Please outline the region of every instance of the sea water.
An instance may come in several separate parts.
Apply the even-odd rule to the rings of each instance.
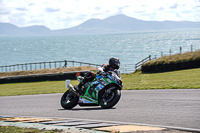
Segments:
[[[107,64],[110,57],[118,57],[121,61],[121,66],[128,64],[134,64],[150,55],[158,58],[162,55],[167,55],[187,52],[196,50],[200,49],[200,29],[194,29],[192,30],[181,30],[161,31],[143,32],[139,32],[123,34],[110,34],[88,35],[76,35],[54,36],[46,36],[24,37],[0,37],[0,66],[12,65],[17,64],[30,63],[50,61],[61,61],[66,60],[84,62],[98,64]]]

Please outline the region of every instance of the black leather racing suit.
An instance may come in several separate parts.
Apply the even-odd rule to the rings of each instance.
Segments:
[[[84,79],[77,85],[77,90],[79,91],[86,82],[91,82],[96,76],[96,74],[95,73],[91,71],[92,72],[87,72],[85,76],[84,75]],[[112,71],[112,67],[111,69],[110,65],[104,64],[100,67],[102,68],[104,72]]]

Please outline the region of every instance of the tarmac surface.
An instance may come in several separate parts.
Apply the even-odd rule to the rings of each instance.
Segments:
[[[114,108],[110,109],[102,109],[99,107],[83,107],[77,106],[71,110],[64,110],[60,105],[60,99],[62,94],[44,94],[36,95],[16,96],[0,97],[0,116],[5,117],[16,117],[51,118],[74,119],[90,121],[94,121],[98,120],[101,124],[103,123],[116,124],[124,123],[119,125],[146,126],[164,128],[164,129],[150,132],[165,132],[182,132],[188,131],[193,132],[200,132],[200,103],[199,105],[200,97],[200,89],[175,89],[173,90],[122,90],[122,96],[118,104]],[[127,131],[130,132],[147,132],[142,130],[143,131]],[[67,126],[74,127],[69,125],[63,125],[69,127]],[[105,127],[109,127],[108,125],[104,125]],[[110,125],[113,127],[118,125]],[[4,124],[8,122],[3,121]]]

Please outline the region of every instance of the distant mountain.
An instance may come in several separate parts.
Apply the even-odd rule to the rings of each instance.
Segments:
[[[23,27],[21,28],[16,26],[12,24],[6,23],[0,23],[0,36],[37,36],[46,35],[50,35],[52,31],[44,26],[37,26]]]
[[[7,35],[11,35],[19,31],[19,28],[16,26],[12,24],[6,23],[0,23],[0,36]]]
[[[23,30],[29,32],[31,34],[48,34],[52,31],[51,30],[44,26],[39,26],[38,25],[34,26],[26,27],[22,28]]]
[[[196,28],[200,28],[200,22],[179,21],[146,21],[140,20],[123,15],[117,15],[102,20],[98,19],[91,19],[83,23],[82,24],[72,28],[54,31],[55,33],[70,34],[77,34],[77,33],[81,34],[89,33],[87,34],[102,33],[122,33],[140,31],[159,30],[181,29]]]
[[[147,31],[162,30],[181,29],[196,28],[200,28],[200,22],[179,21],[146,21],[140,20],[123,15],[118,15],[103,19],[90,19],[87,21],[77,26],[71,28],[59,30],[51,30],[43,26],[33,26],[21,28],[7,23],[0,23],[0,36],[6,36],[27,35],[29,36],[34,35],[40,35],[38,36],[45,35],[55,35],[76,34],[97,34],[118,33],[128,33],[138,31]]]

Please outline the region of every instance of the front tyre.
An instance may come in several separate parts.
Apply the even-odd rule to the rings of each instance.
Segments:
[[[121,95],[121,91],[119,90],[115,90],[117,89],[114,90],[110,90],[112,91],[108,93],[105,89],[105,91],[101,98],[100,102],[100,106],[104,109],[108,109],[111,108],[117,104],[120,99]]]
[[[60,103],[61,101],[61,106],[65,109],[71,109],[77,105],[79,100],[79,97],[76,95],[72,93],[74,92],[72,92],[68,90],[62,95],[61,99]]]

